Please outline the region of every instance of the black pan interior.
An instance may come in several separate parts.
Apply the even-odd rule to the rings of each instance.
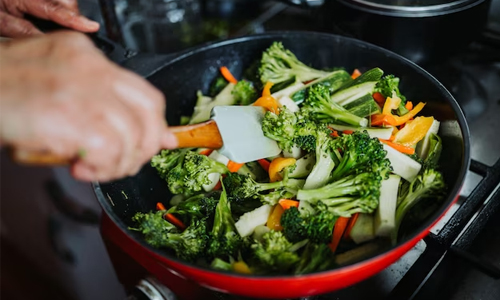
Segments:
[[[316,68],[344,67],[349,71],[358,68],[362,71],[379,66],[387,74],[394,74],[401,78],[400,88],[405,96],[414,103],[422,101],[428,103],[420,115],[431,115],[443,122],[439,133],[443,139],[443,153],[440,164],[448,187],[448,196],[439,209],[423,224],[400,242],[408,240],[426,227],[441,214],[459,192],[469,163],[469,135],[467,125],[459,107],[450,94],[430,75],[407,60],[381,48],[355,40],[333,35],[307,32],[291,32],[287,33],[275,33],[246,37],[214,44],[188,51],[165,66],[147,79],[164,92],[167,100],[167,119],[170,125],[178,124],[181,115],[190,115],[196,99],[195,93],[199,89],[207,93],[210,83],[218,74],[219,66],[227,66],[238,79],[245,68],[251,64],[274,41],[282,41],[285,47],[294,52],[300,60]],[[97,196],[105,210],[118,225],[125,230],[132,225],[131,218],[138,211],[146,212],[154,209],[157,202],[167,204],[171,196],[165,182],[160,179],[152,167],[146,164],[136,176],[108,183],[95,185]],[[145,246],[149,247],[136,232],[128,232]],[[164,251],[158,251],[171,259],[178,260]]]

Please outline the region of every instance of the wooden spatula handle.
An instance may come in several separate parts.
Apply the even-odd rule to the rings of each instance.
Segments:
[[[172,126],[168,128],[170,129],[178,139],[178,144],[177,148],[202,148],[218,149],[222,147],[223,141],[215,121],[210,120],[204,123],[181,126]],[[67,165],[71,163],[71,159],[45,152],[28,151],[19,149],[12,149],[11,154],[12,161],[22,164],[31,165]]]

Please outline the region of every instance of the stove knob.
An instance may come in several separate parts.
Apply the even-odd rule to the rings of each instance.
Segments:
[[[147,278],[141,280],[135,287],[131,294],[127,298],[127,300],[177,300],[177,298],[173,292],[154,278]]]

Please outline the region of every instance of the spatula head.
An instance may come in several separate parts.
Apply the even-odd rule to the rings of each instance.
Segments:
[[[240,163],[244,163],[278,155],[282,151],[275,141],[264,136],[261,125],[265,112],[264,108],[256,106],[215,106],[212,111],[212,118],[216,123],[221,135],[223,142],[223,146],[219,151],[233,161]]]

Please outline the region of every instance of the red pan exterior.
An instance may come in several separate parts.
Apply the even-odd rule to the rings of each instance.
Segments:
[[[289,32],[267,34],[240,38],[202,47],[181,55],[147,78],[161,90],[166,92],[166,98],[170,99],[167,119],[175,120],[188,107],[192,109],[192,103],[186,102],[186,92],[213,77],[210,70],[216,70],[213,63],[228,64],[237,60],[239,67],[252,62],[245,60],[248,56],[259,52],[275,40],[283,40],[285,45],[289,45],[303,57],[309,56],[309,63],[314,61],[327,66],[345,64],[351,67],[360,65],[369,66],[373,63],[397,75],[406,73],[406,82],[424,81],[422,85],[406,85],[407,89],[417,96],[426,90],[427,107],[437,119],[451,121],[452,135],[444,137],[442,145],[447,147],[446,158],[442,159],[450,190],[440,209],[405,240],[384,253],[351,265],[323,272],[297,276],[247,276],[218,272],[182,261],[159,249],[155,249],[146,244],[139,235],[127,229],[134,212],[152,210],[157,201],[166,201],[168,190],[153,168],[147,166],[135,177],[104,184],[94,183],[95,194],[105,211],[101,231],[105,240],[114,244],[175,292],[187,299],[206,299],[200,285],[218,291],[258,298],[294,298],[326,293],[341,289],[361,281],[379,272],[397,260],[421,240],[458,199],[459,192],[469,165],[469,134],[466,121],[457,103],[445,88],[428,73],[400,56],[381,48],[359,41],[332,35],[308,32]],[[329,61],[335,52],[335,63]]]
[[[363,261],[354,265],[326,272],[297,277],[270,277],[262,278],[224,274],[193,267],[171,260],[144,247],[116,225],[108,216],[104,215],[101,226],[101,233],[108,240],[117,245],[146,269],[176,293],[187,299],[203,299],[203,291],[196,286],[195,281],[198,285],[217,291],[249,297],[276,299],[304,297],[326,293],[344,288],[366,279],[378,273],[393,263],[415,246],[417,242],[424,238],[435,224],[443,217],[445,212],[438,218],[431,225],[412,239],[401,245],[372,259]],[[458,199],[458,195],[449,205],[448,210]]]

